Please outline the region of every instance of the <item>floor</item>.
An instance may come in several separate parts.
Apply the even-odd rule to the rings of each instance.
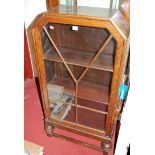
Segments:
[[[29,80],[29,79],[25,81],[24,90],[24,139],[32,142],[42,146],[44,147],[44,155],[60,155],[64,154],[69,155],[103,155],[103,153],[86,147],[60,139],[52,137],[53,138],[48,137],[45,132],[44,130],[44,126],[43,119],[44,119],[40,102],[37,89],[35,80],[33,79]],[[100,142],[95,140],[90,139],[86,137],[80,136],[79,135],[64,131],[59,129],[55,129],[55,132],[68,136],[72,138],[76,138],[76,139],[88,142],[95,145],[100,146]],[[110,153],[110,155],[113,155],[113,149]]]

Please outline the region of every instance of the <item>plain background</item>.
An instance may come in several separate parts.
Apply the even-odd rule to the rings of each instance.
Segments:
[[[154,51],[155,53],[154,33],[155,35],[154,10],[155,2],[150,0],[144,1],[136,0],[131,2],[131,64],[130,62],[131,70],[131,83],[130,92],[128,98],[128,106],[130,117],[129,123],[129,127],[126,133],[130,134],[131,148],[131,154],[136,155],[149,155],[154,154],[155,123],[154,119],[155,117],[155,89],[155,79],[155,56]],[[1,126],[0,130],[1,148],[1,154],[23,154],[23,149],[24,145],[23,141],[24,133],[24,67],[24,1],[18,0],[12,1],[5,1],[1,2],[0,9],[0,17],[1,21],[0,28],[0,71],[0,101],[1,105],[0,110],[0,120]]]

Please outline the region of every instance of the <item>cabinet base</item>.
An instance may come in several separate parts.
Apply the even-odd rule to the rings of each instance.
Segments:
[[[75,139],[62,135],[55,133],[54,134],[54,129],[55,127],[48,123],[45,123],[45,129],[47,136],[52,137],[54,137],[65,140],[81,145],[87,147],[98,151],[103,152],[103,155],[109,155],[109,151],[110,151],[112,147],[112,143],[108,141],[107,143],[105,142],[101,142],[101,147],[95,145],[82,141]]]

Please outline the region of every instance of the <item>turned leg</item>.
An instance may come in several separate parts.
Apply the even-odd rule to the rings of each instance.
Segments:
[[[50,126],[51,125],[46,125],[45,127],[46,133],[50,138],[53,134],[54,127]]]
[[[110,151],[112,147],[112,143],[110,142],[102,142],[101,145],[101,147],[103,151],[103,155],[108,155],[109,150]]]

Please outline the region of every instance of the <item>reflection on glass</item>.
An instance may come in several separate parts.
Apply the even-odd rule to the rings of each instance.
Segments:
[[[118,9],[120,6],[124,1],[125,0],[60,0],[60,4],[63,5],[74,5],[76,2],[78,6],[85,6],[92,7],[107,8]]]
[[[53,116],[60,119],[65,119],[71,109],[71,106],[74,102],[74,97],[66,94],[64,94],[64,87],[57,85],[49,84],[47,85],[48,91],[49,101],[50,103],[51,113],[52,111],[51,116]]]

